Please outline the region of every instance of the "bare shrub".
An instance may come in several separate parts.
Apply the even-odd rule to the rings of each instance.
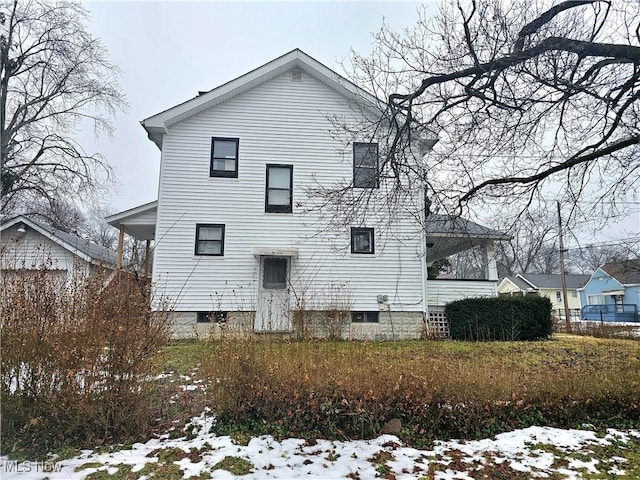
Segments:
[[[621,338],[633,340],[640,340],[640,323],[620,323],[593,321],[586,321],[576,320],[570,322],[571,327],[568,331],[565,320],[554,317],[554,331],[560,333],[569,333],[579,335],[596,337],[601,338]]]
[[[17,274],[2,276],[2,311],[1,334],[2,347],[1,377],[3,449],[22,449],[45,452],[64,444],[78,445],[116,440],[138,439],[148,433],[153,423],[156,382],[150,380],[155,371],[155,355],[168,339],[168,315],[164,313],[151,315],[149,287],[126,273],[119,273],[105,286],[100,277],[75,275],[68,283],[55,282],[46,267],[25,276]]]
[[[215,431],[219,434],[251,433],[310,438],[370,438],[379,435],[385,424],[393,419],[401,419],[401,438],[416,445],[437,438],[478,438],[517,428],[540,424],[562,427],[574,427],[585,422],[600,426],[632,427],[638,424],[637,383],[640,379],[639,361],[634,342],[568,337],[547,342],[339,342],[317,341],[276,342],[229,339],[210,343],[201,361],[201,370],[211,381],[207,393],[211,407],[216,415]]]

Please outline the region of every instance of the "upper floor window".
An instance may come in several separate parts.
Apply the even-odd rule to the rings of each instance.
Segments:
[[[224,255],[224,238],[225,226],[220,224],[196,224],[195,255],[201,255],[220,256]]]
[[[372,254],[375,252],[374,247],[374,228],[363,228],[351,227],[351,253]]]
[[[239,138],[224,138],[214,137],[212,140],[211,154],[210,173],[210,177],[229,177],[238,178],[238,162]]]
[[[266,176],[266,187],[265,212],[286,213],[292,213],[293,173],[293,165],[271,165],[267,165]]]
[[[379,188],[378,143],[353,143],[353,186],[357,188]]]

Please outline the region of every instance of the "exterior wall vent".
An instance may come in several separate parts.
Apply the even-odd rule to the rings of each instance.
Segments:
[[[291,70],[291,81],[294,82],[302,82],[303,78],[303,72],[300,68],[295,68]]]

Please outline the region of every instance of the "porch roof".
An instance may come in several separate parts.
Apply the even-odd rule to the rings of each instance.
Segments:
[[[139,240],[153,240],[155,236],[155,231],[157,215],[157,201],[153,201],[106,217],[107,223],[116,228],[124,227],[125,233]]]
[[[426,221],[426,254],[427,262],[432,262],[478,246],[483,246],[493,241],[507,240],[512,239],[509,235],[474,222],[470,220],[455,216],[431,214]]]

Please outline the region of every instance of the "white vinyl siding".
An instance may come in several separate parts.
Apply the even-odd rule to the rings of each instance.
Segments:
[[[495,282],[486,280],[436,280],[427,280],[428,301],[428,305],[433,306],[443,306],[450,302],[464,298],[485,297],[493,297],[497,296],[497,287]]]
[[[34,270],[45,268],[59,273],[61,277],[66,275],[70,278],[75,274],[85,275],[91,273],[91,267],[88,262],[31,228],[27,228],[26,234],[17,232],[18,226],[14,226],[2,232],[0,240],[0,246],[3,274],[8,271],[18,272],[28,270]]]
[[[291,261],[290,280],[293,298],[298,298],[303,305],[292,304],[292,308],[325,308],[331,304],[347,304],[352,310],[371,311],[378,309],[377,295],[388,295],[392,310],[421,312],[421,297],[419,227],[412,221],[395,217],[389,226],[383,210],[373,208],[366,220],[368,226],[376,229],[375,255],[351,255],[351,225],[328,228],[326,222],[313,207],[315,200],[309,197],[308,189],[321,185],[350,184],[353,179],[353,149],[331,137],[331,117],[353,118],[354,125],[360,121],[346,98],[305,73],[302,82],[292,82],[288,72],[170,127],[163,140],[159,194],[159,206],[153,276],[160,294],[168,297],[176,311],[255,310],[258,289],[259,261],[254,253],[257,248],[284,248],[298,251]],[[286,215],[265,212],[266,168],[268,164],[293,165],[293,213]],[[239,138],[238,178],[209,177],[211,141],[212,137]],[[224,258],[194,255],[194,226],[198,223],[225,224]],[[377,218],[386,228],[378,228]]]

